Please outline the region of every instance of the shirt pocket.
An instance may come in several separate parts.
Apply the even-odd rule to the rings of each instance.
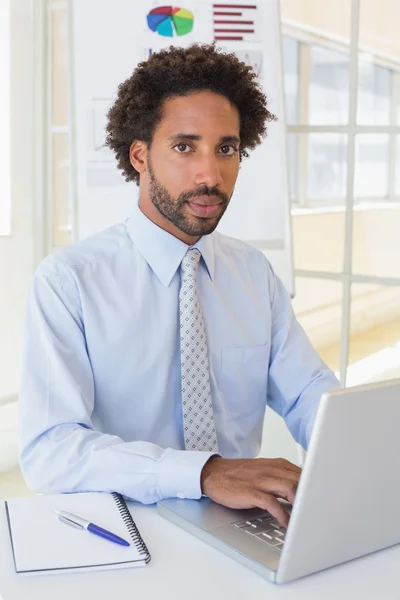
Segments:
[[[227,411],[232,418],[243,417],[253,414],[264,413],[267,397],[268,370],[270,351],[270,346],[268,344],[248,347],[228,347],[222,348],[221,359],[221,367],[218,386]]]

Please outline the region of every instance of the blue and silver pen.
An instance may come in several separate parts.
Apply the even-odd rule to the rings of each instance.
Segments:
[[[75,515],[64,511],[60,511],[56,510],[55,512],[58,516],[60,520],[64,523],[79,529],[84,529],[90,532],[103,538],[118,544],[125,546],[131,546],[128,542],[116,535],[98,526],[93,523]]]

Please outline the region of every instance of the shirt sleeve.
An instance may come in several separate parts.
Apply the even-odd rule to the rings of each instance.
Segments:
[[[84,325],[78,287],[73,275],[67,268],[47,269],[42,265],[36,274],[29,290],[26,314],[21,385],[19,401],[20,443],[20,462],[23,474],[30,488],[42,493],[65,493],[89,491],[118,492],[130,499],[148,503],[175,496],[196,499],[201,497],[200,475],[204,465],[213,453],[203,452],[189,452],[170,448],[164,449],[155,444],[142,441],[125,441],[117,436],[96,431],[91,420],[95,402],[95,386],[85,339]]]
[[[268,263],[268,273],[271,303],[272,335],[267,404],[284,419],[295,440],[307,450],[321,394],[341,386],[334,374],[321,359],[315,350],[295,316],[292,307],[290,297],[279,278]]]

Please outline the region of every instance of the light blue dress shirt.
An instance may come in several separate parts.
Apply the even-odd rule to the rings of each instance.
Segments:
[[[33,490],[46,493],[93,491],[116,491],[129,498],[150,504],[166,497],[200,498],[200,472],[212,453],[185,451],[182,427],[179,321],[180,264],[189,246],[149,221],[137,205],[127,222],[53,253],[42,262],[34,277],[28,298],[20,402],[20,462],[26,481]],[[199,298],[204,317],[209,350],[211,388],[220,453],[229,458],[255,457],[259,454],[266,403],[283,416],[295,439],[307,447],[321,394],[340,385],[334,375],[319,358],[293,314],[289,296],[262,252],[249,245],[214,232],[195,243],[202,255],[197,278]]]

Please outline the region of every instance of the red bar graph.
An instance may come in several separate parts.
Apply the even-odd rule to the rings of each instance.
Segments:
[[[224,36],[214,36],[214,39],[219,41],[223,40],[238,41],[243,41],[243,37]]]
[[[245,30],[239,29],[234,29],[235,33],[254,33],[254,30],[249,30],[243,29]],[[228,33],[232,32],[232,30],[228,29],[215,29],[214,32],[217,33]]]
[[[242,16],[242,13],[240,12],[218,12],[214,11],[214,16]]]
[[[213,17],[214,39],[220,41],[220,40],[233,41],[256,41],[256,33],[257,5],[213,4]]]
[[[239,5],[219,4],[214,4],[213,6],[214,10],[215,8],[232,9],[257,9],[257,6],[255,5]]]

